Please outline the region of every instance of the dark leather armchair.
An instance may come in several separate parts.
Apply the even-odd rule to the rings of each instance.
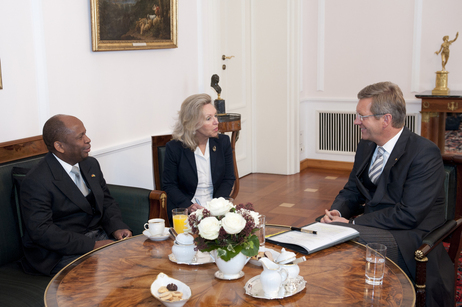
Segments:
[[[159,136],[152,136],[152,148],[153,168],[153,172],[155,187],[157,189],[162,189],[162,178],[164,167],[165,151],[165,147],[167,143],[172,139],[172,135],[163,135]]]
[[[158,136],[152,136],[152,144],[151,142],[152,147],[153,169],[153,174],[154,178],[155,188],[159,190],[162,188],[162,178],[164,167],[165,151],[165,147],[167,143],[172,139],[172,135],[162,135]],[[234,198],[237,196],[239,188],[238,180],[236,180],[235,184],[231,193],[230,197]],[[237,179],[238,177],[237,169],[235,165],[235,175]],[[236,163],[235,160],[234,158],[234,163]]]
[[[461,249],[462,217],[462,156],[454,155],[443,155],[443,159],[446,173],[445,185],[446,195],[446,211],[445,213],[447,221],[444,225],[430,233],[424,240],[422,245],[415,251],[415,258],[417,263],[415,287],[416,289],[416,307],[425,306],[426,284],[426,264],[428,261],[427,255],[433,250],[433,248],[442,242],[448,242],[450,245],[448,253],[454,265],[455,277],[457,280],[457,274]]]

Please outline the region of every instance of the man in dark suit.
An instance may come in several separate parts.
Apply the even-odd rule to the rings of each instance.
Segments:
[[[367,86],[358,93],[359,101],[356,108],[357,116],[354,124],[361,128],[362,139],[358,145],[353,168],[347,183],[335,199],[330,210],[326,210],[321,222],[328,223],[336,222],[357,229],[360,233],[358,241],[365,244],[371,242],[382,243],[388,246],[387,256],[401,267],[411,278],[415,278],[416,264],[414,258],[414,252],[422,243],[423,238],[431,231],[445,223],[444,212],[444,168],[439,148],[432,142],[410,131],[404,125],[406,110],[403,94],[397,85],[390,82],[382,82]],[[441,244],[430,253],[427,268],[427,306],[451,306],[454,300],[454,271],[452,263]],[[362,216],[357,214],[363,210]]]
[[[106,184],[98,162],[95,158],[89,156],[91,140],[87,137],[85,128],[82,122],[75,117],[64,115],[55,115],[46,122],[43,129],[43,138],[49,152],[39,164],[28,173],[21,185],[20,194],[22,214],[25,230],[23,239],[24,253],[23,266],[26,272],[50,275],[56,274],[60,269],[81,255],[114,241],[109,238],[120,239],[133,235],[126,224],[122,220],[120,209],[110,194]]]

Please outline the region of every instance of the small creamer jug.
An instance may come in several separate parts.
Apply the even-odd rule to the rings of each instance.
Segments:
[[[283,283],[287,280],[288,274],[287,270],[283,268],[279,265],[273,262],[267,258],[262,258],[259,260],[263,266],[263,271],[260,276],[260,280],[265,296],[270,299],[284,296],[284,293],[280,293],[284,291]]]

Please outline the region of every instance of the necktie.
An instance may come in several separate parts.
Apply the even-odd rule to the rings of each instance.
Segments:
[[[383,155],[385,151],[383,147],[378,147],[378,150],[376,158],[372,166],[369,171],[369,176],[372,181],[375,185],[382,172],[382,168],[384,159],[383,160]]]
[[[84,196],[87,196],[89,194],[89,190],[81,176],[79,169],[77,166],[73,166],[71,172],[74,173],[75,177],[75,183],[80,190]]]

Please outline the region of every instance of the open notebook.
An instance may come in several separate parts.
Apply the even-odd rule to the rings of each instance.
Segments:
[[[359,232],[352,228],[321,223],[314,223],[301,228],[308,230],[316,231],[318,233],[316,234],[307,233],[294,230],[285,231],[285,232],[270,236],[266,238],[267,242],[282,246],[304,254],[310,254],[337,244],[350,240],[359,236]]]

